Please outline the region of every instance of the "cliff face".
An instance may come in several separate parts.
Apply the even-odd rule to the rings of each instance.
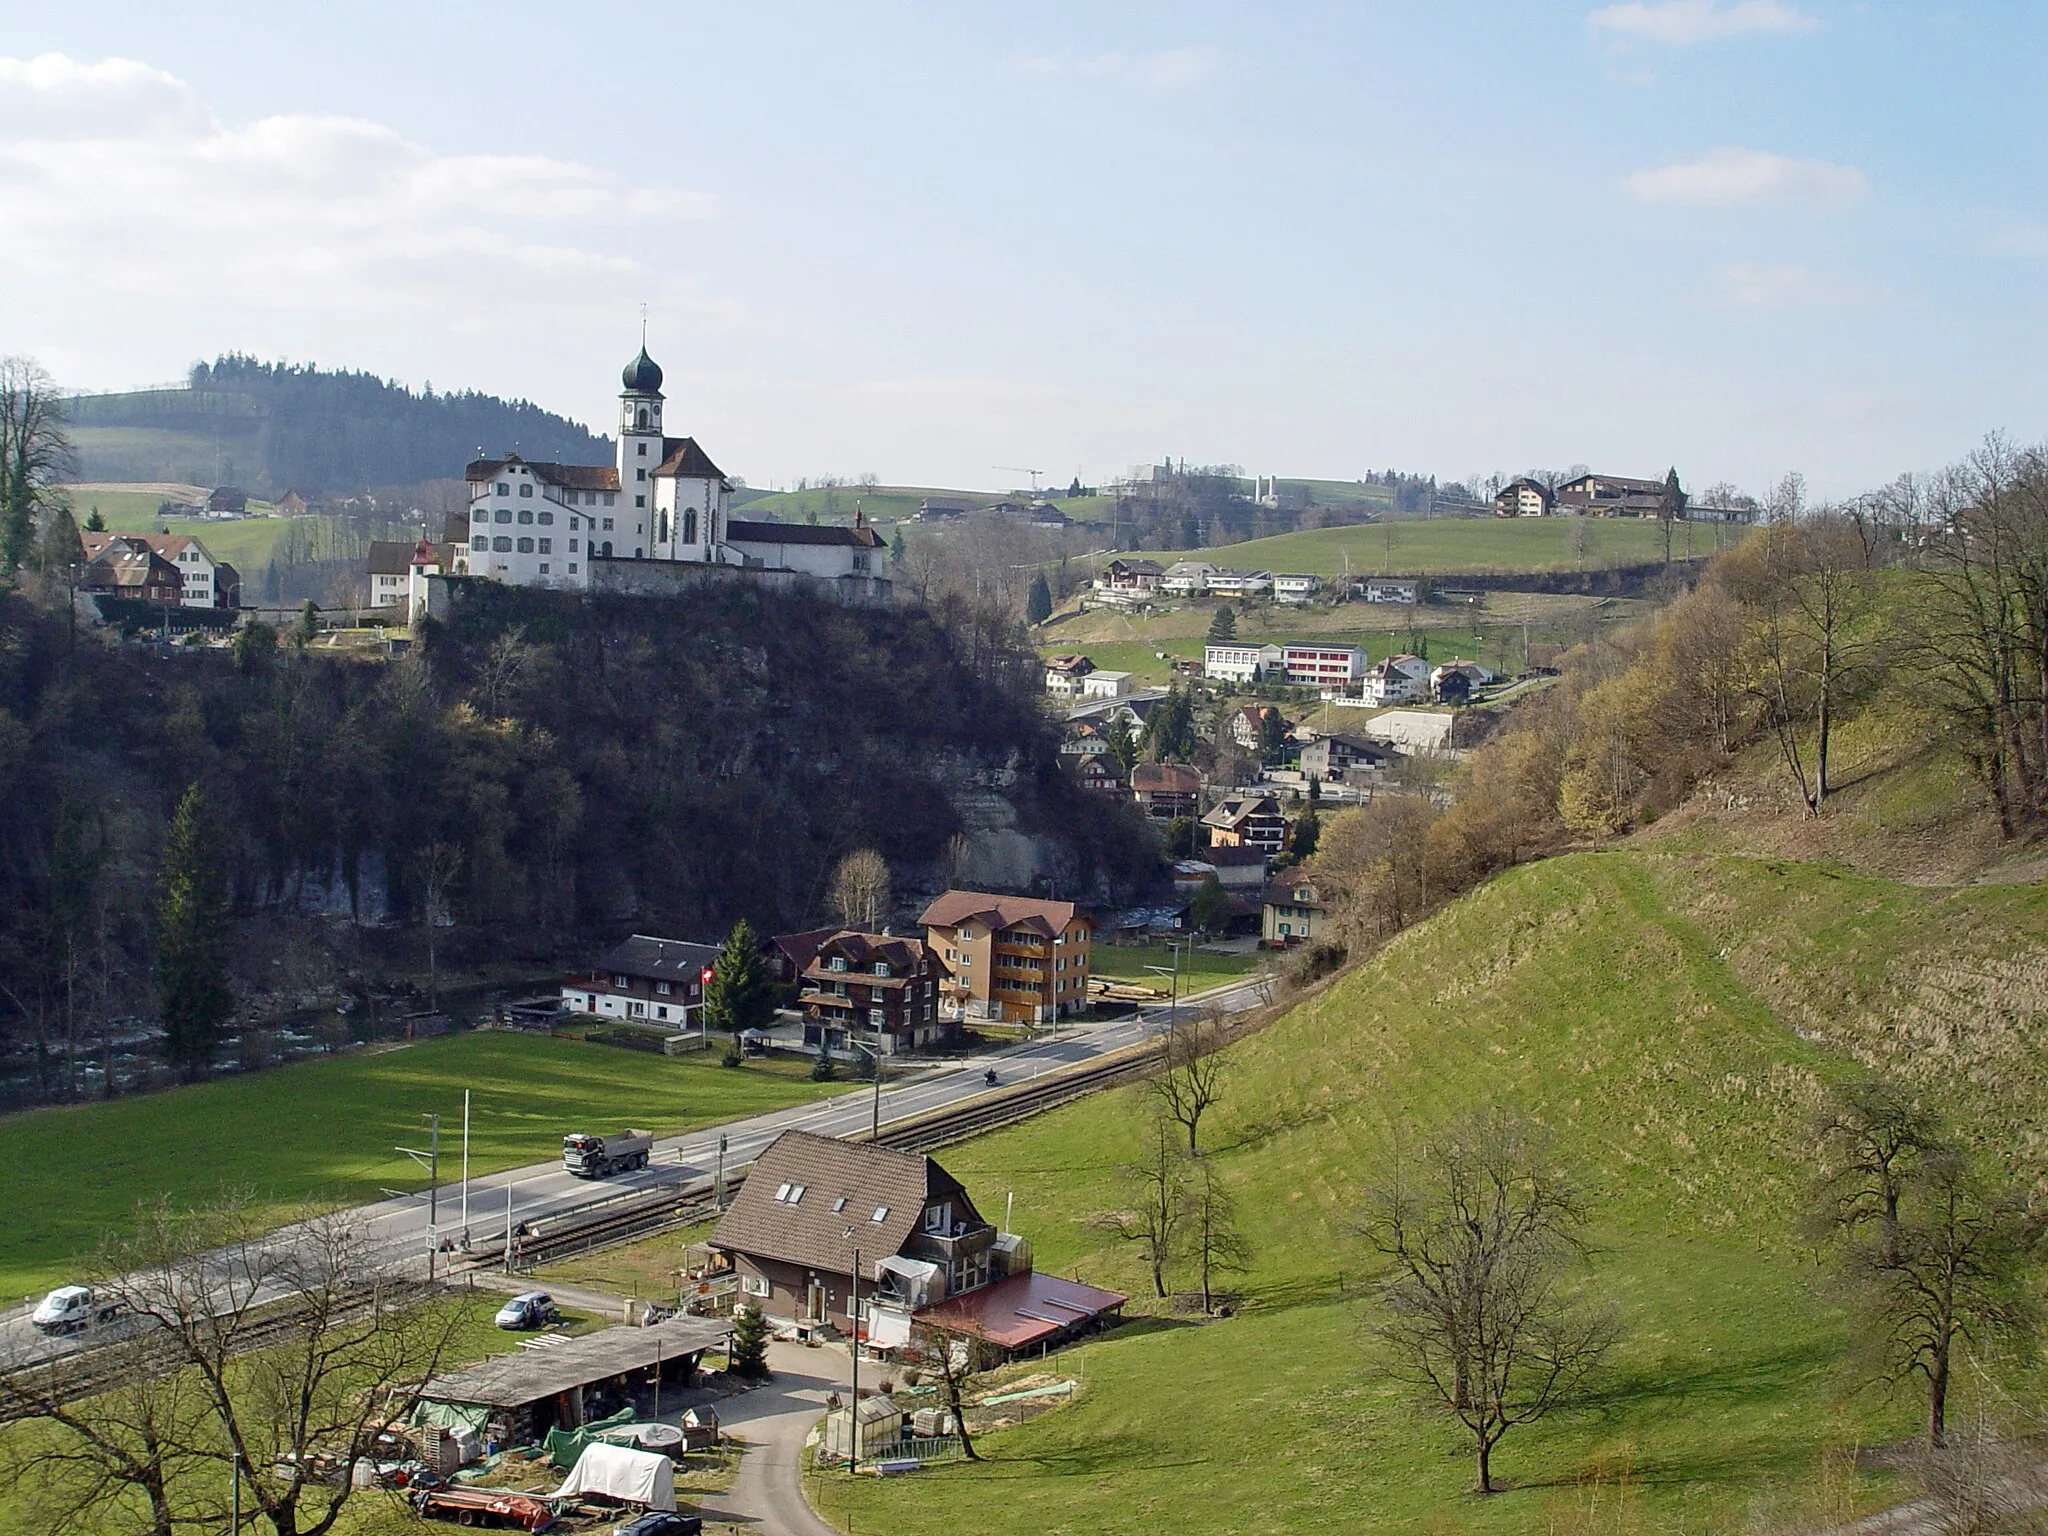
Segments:
[[[60,820],[85,816],[101,858],[98,889],[121,888],[109,950],[130,972],[135,1012],[148,1013],[149,903],[162,824],[188,784],[204,785],[237,898],[242,954],[278,969],[278,948],[326,947],[352,972],[412,964],[425,936],[433,871],[446,881],[435,928],[441,960],[526,968],[582,963],[593,947],[633,928],[715,940],[741,915],[768,933],[829,921],[825,900],[833,863],[852,848],[874,847],[892,864],[903,904],[954,877],[1083,897],[1126,893],[1150,874],[1151,840],[1125,807],[1090,804],[1058,773],[1028,651],[956,634],[922,610],[860,611],[739,586],[659,602],[486,588],[390,662],[342,661],[283,641],[269,659],[66,637],[63,619],[14,598],[0,602],[0,786],[9,856],[0,866],[0,937],[17,975],[43,976],[53,962],[47,923]]]

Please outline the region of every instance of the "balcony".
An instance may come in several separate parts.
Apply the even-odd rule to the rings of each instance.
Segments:
[[[982,1222],[978,1224],[955,1223],[952,1232],[941,1234],[920,1230],[912,1235],[903,1250],[907,1256],[947,1265],[955,1261],[984,1251],[994,1246],[998,1233],[991,1223]]]

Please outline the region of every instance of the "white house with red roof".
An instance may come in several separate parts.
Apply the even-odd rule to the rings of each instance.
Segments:
[[[80,534],[87,565],[117,544],[159,556],[178,571],[181,587],[180,607],[233,608],[240,604],[240,579],[233,566],[215,559],[198,539],[187,535],[88,531]]]

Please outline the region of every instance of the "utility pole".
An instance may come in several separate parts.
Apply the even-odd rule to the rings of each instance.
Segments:
[[[461,1245],[464,1251],[468,1250],[470,1243],[468,1215],[470,1128],[471,1090],[465,1089],[464,1096],[461,1202]]]
[[[506,1193],[505,1233],[503,1255],[503,1265],[505,1273],[512,1274],[515,1241],[514,1234],[513,1207],[513,1181],[507,1180]]]
[[[412,1158],[430,1172],[429,1238],[429,1281],[434,1280],[438,1249],[438,1155],[439,1113],[435,1112],[422,1116],[430,1125],[430,1149],[426,1152],[398,1145],[396,1150]]]
[[[871,1142],[878,1142],[884,1068],[882,1053],[880,1049],[880,1036],[878,1032],[876,1046],[871,1050],[874,1072],[874,1087],[872,1099],[871,1130]]]
[[[718,1139],[716,1168],[714,1184],[714,1209],[722,1213],[724,1205],[723,1165],[728,1145],[727,1134],[721,1133]]]
[[[851,1395],[849,1403],[849,1476],[856,1475],[860,1455],[859,1398],[859,1370],[860,1336],[858,1312],[858,1283],[860,1271],[860,1250],[857,1244],[853,1250],[853,1289],[849,1307],[851,1330]],[[845,1233],[852,1237],[854,1229],[848,1227]]]

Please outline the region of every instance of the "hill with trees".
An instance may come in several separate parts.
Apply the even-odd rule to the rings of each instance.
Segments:
[[[476,391],[436,392],[430,383],[417,391],[367,373],[228,355],[192,366],[185,388],[69,398],[63,404],[83,480],[238,484],[253,492],[337,495],[449,477],[482,450],[573,462],[610,462],[611,440],[526,400],[509,401]]]

